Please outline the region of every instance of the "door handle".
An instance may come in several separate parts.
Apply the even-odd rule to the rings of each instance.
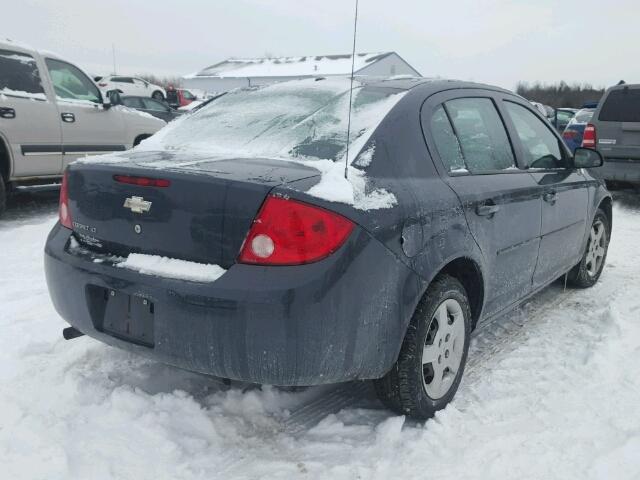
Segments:
[[[486,216],[492,218],[501,208],[492,201],[488,201],[483,204],[476,206],[476,214],[480,216]]]
[[[63,121],[67,123],[71,123],[75,122],[75,117],[73,113],[61,113],[61,117]]]
[[[14,109],[5,107],[0,107],[0,117],[3,118],[8,119],[12,119],[16,117],[16,113]]]
[[[557,194],[555,191],[551,191],[543,194],[543,200],[548,203],[552,205],[556,204],[557,198]]]

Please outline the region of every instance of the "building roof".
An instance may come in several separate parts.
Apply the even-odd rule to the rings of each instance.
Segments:
[[[333,55],[290,57],[256,58],[231,58],[208,67],[196,73],[184,76],[186,78],[208,77],[225,78],[270,77],[292,77],[324,75],[347,75],[351,73],[352,54]],[[355,66],[354,71],[356,72],[394,53],[395,52],[378,52],[374,53],[356,53],[355,58]]]

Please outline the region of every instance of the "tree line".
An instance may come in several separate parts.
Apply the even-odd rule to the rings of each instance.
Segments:
[[[534,101],[557,108],[564,107],[568,107],[579,108],[587,102],[598,102],[604,92],[604,88],[595,88],[591,85],[587,84],[577,84],[569,85],[563,81],[556,84],[545,84],[537,82],[531,84],[526,82],[519,82],[516,88],[517,93],[530,101]]]

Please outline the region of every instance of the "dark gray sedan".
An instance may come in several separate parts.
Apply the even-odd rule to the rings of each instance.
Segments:
[[[182,112],[173,109],[163,101],[160,101],[150,97],[134,96],[121,96],[120,98],[122,105],[147,113],[164,121],[169,122],[182,114]]]
[[[242,381],[288,386],[373,379],[380,399],[392,410],[426,419],[451,401],[463,376],[471,332],[477,324],[507,312],[563,275],[577,288],[593,286],[604,268],[612,225],[612,200],[603,183],[587,169],[603,164],[599,152],[578,148],[573,155],[550,124],[526,100],[500,88],[466,82],[418,79],[355,81],[350,137],[346,130],[349,105],[349,79],[305,80],[231,92],[167,127],[134,150],[69,165],[61,191],[60,220],[47,238],[45,263],[48,286],[57,312],[73,326],[65,330],[66,338],[86,334],[105,343],[190,370]]]

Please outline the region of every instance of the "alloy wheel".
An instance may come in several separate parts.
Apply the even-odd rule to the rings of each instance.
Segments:
[[[427,394],[431,399],[436,400],[446,395],[454,382],[461,365],[464,350],[465,334],[465,324],[463,311],[461,305],[455,299],[447,299],[440,304],[431,321],[426,337],[422,353],[423,375],[423,385]]]
[[[593,225],[590,234],[588,248],[585,260],[587,273],[591,277],[596,276],[602,265],[606,252],[606,230],[602,220],[597,220]]]

